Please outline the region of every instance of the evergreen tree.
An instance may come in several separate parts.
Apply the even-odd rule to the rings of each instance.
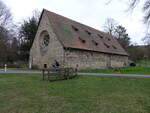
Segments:
[[[22,60],[27,61],[28,61],[29,57],[29,52],[34,40],[34,39],[37,29],[39,18],[40,17],[36,15],[35,17],[35,15],[33,16],[27,20],[24,20],[24,21],[21,26],[19,30],[19,37],[21,45],[20,46],[20,55]]]
[[[130,38],[127,32],[126,31],[125,27],[124,27],[120,25],[118,25],[117,27],[116,25],[114,36],[115,34],[115,36],[124,49],[127,50],[130,45]]]

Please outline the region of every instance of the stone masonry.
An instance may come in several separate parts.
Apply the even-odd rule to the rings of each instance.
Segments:
[[[112,67],[120,67],[127,66],[128,64],[128,56],[126,55],[121,55],[117,54],[100,52],[85,50],[84,49],[68,48],[64,47],[61,41],[57,38],[57,34],[54,32],[52,27],[53,25],[54,24],[49,21],[48,13],[46,12],[42,14],[39,24],[37,32],[35,37],[34,42],[30,51],[30,59],[29,63],[30,67],[37,66],[39,67],[37,68],[43,68],[45,64],[47,67],[51,67],[51,64],[56,60],[62,65],[60,66],[69,67],[77,67],[80,69],[96,69]],[[48,42],[48,45],[44,46],[40,46],[44,43],[45,45],[45,42],[43,42],[43,37],[45,36],[49,36],[46,41]]]

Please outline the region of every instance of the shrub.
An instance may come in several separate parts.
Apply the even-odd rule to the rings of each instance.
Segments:
[[[20,68],[20,65],[12,64],[8,64],[7,67],[10,68]]]
[[[119,68],[113,68],[113,72],[115,72],[120,73],[121,71],[121,69]]]
[[[129,66],[135,67],[136,65],[134,62],[129,64],[131,65]]]

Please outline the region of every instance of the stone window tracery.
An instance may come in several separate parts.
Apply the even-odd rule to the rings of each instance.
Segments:
[[[40,35],[40,51],[42,55],[43,55],[47,52],[49,43],[50,42],[50,38],[48,32],[47,31],[43,31]]]
[[[49,42],[49,35],[44,35],[43,40],[43,44],[45,47],[48,46]]]

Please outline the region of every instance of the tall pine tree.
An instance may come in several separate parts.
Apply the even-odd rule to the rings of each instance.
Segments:
[[[39,18],[40,17],[36,15],[35,17],[35,15],[33,16],[27,20],[24,20],[24,21],[21,26],[19,32],[19,34],[20,44],[21,42],[20,47],[20,55],[22,60],[27,61],[28,61],[29,57],[29,52],[31,47],[34,40],[35,35],[37,30]]]

